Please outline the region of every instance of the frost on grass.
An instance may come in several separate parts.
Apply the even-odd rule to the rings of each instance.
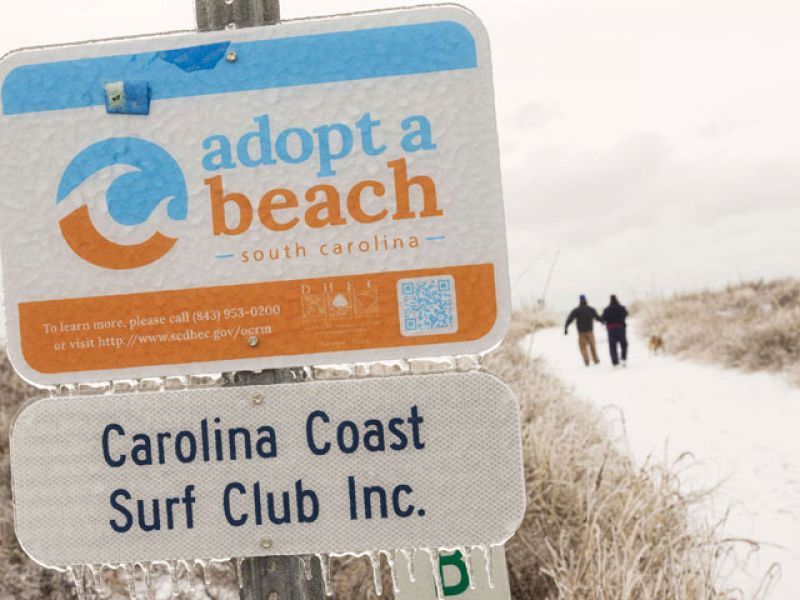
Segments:
[[[639,302],[634,308],[642,334],[648,337],[656,335],[663,339],[666,352],[689,358],[749,371],[784,372],[800,386],[800,280],[786,279],[777,281],[744,283],[719,290],[677,295],[673,297]]]
[[[653,464],[638,470],[609,436],[603,417],[590,405],[573,397],[566,387],[519,346],[525,335],[553,324],[547,315],[534,309],[518,312],[506,342],[485,360],[486,367],[513,386],[522,408],[528,507],[523,526],[507,547],[511,583],[514,600],[586,599],[591,600],[715,600],[757,597],[751,594],[727,593],[718,573],[730,549],[717,538],[717,529],[703,525],[692,505],[700,498],[683,496],[672,469]],[[0,425],[3,429],[0,441],[0,529],[0,597],[22,600],[76,598],[70,576],[44,571],[24,557],[13,536],[8,467],[8,423],[22,401],[31,392],[13,376],[7,362],[0,363]],[[393,598],[394,584],[386,555],[380,554],[382,583],[376,587],[372,563],[367,557],[331,559],[330,582],[335,598],[343,600],[377,599],[376,588],[383,590],[383,598]],[[187,563],[178,566],[179,600],[239,598],[235,563],[207,564],[208,570]],[[104,570],[98,594],[92,581],[87,581],[86,598],[124,600],[131,583],[140,598],[147,598],[141,567],[126,574],[124,570]],[[170,598],[173,579],[168,569],[155,565],[151,577],[158,599]]]
[[[9,433],[12,419],[25,399],[36,392],[15,376],[5,356],[0,355],[0,598],[11,598],[24,600],[43,598],[56,600],[72,598],[71,587],[66,587],[61,574],[43,570],[29,560],[16,542],[13,525],[13,511],[11,500],[9,454]]]
[[[486,360],[488,369],[512,384],[520,402],[522,413],[528,506],[525,522],[508,546],[512,590],[515,599],[589,598],[594,599],[714,599],[752,597],[725,591],[719,574],[730,549],[718,539],[719,529],[705,525],[693,507],[701,498],[681,494],[678,479],[671,468],[651,463],[638,470],[610,436],[603,417],[591,406],[576,397],[538,361],[529,357],[520,344],[525,335],[548,324],[542,314],[529,310],[516,316],[506,343]]]

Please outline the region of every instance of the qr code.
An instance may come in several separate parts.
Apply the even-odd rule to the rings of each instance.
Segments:
[[[458,328],[455,282],[452,276],[440,276],[435,277],[399,280],[398,285],[398,302],[400,309],[401,332],[405,336],[436,335],[456,332]]]

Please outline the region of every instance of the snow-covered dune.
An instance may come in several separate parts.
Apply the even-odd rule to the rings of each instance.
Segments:
[[[635,334],[635,324],[628,328],[631,345],[628,368],[613,369],[609,360],[605,334],[601,327],[596,332],[601,365],[586,368],[580,358],[574,331],[567,339],[561,329],[542,330],[524,342],[532,355],[543,358],[562,379],[574,388],[578,395],[609,412],[609,417],[623,427],[634,459],[640,464],[652,457],[673,461],[690,452],[695,462],[681,461],[682,477],[689,489],[705,489],[720,484],[710,516],[720,519],[730,507],[725,533],[728,538],[747,538],[762,544],[757,559],[749,559],[745,575],[726,582],[752,591],[772,562],[780,562],[783,574],[771,597],[781,600],[800,599],[800,405],[800,391],[776,375],[743,373],[649,354],[645,344]],[[747,560],[748,549],[743,545],[731,560]]]

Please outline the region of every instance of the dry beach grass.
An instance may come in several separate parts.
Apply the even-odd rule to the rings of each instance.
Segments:
[[[663,338],[666,351],[684,357],[750,371],[784,372],[795,382],[800,384],[800,281],[792,278],[769,282],[749,282],[719,290],[677,295],[673,297],[637,303],[635,309],[641,332],[645,336],[658,335]]]
[[[18,545],[14,534],[11,498],[9,456],[9,431],[13,418],[21,404],[29,397],[37,392],[15,376],[7,360],[3,355],[0,359],[0,598],[25,600],[43,598],[58,600],[71,598],[71,589],[65,587],[61,574],[50,571],[45,571],[30,561]]]
[[[528,310],[518,313],[505,343],[485,360],[486,368],[511,384],[519,398],[523,416],[528,505],[524,526],[507,547],[514,600],[590,599],[595,600],[688,600],[756,597],[742,594],[726,595],[717,579],[718,568],[728,549],[717,537],[717,532],[697,519],[691,508],[700,498],[681,495],[676,476],[666,467],[653,464],[637,469],[610,436],[603,416],[577,398],[539,362],[530,358],[520,345],[526,335],[552,323],[542,311]],[[30,562],[18,547],[13,534],[8,465],[8,427],[13,414],[32,390],[20,382],[4,360],[0,365],[0,466],[0,599],[57,599],[74,597],[72,587],[63,575],[47,572]],[[365,559],[334,561],[333,582],[337,598],[352,600],[374,598],[371,568]],[[231,578],[219,573],[216,585],[195,597],[223,599],[239,597]],[[89,594],[89,598],[125,598],[124,588],[116,583],[114,596]],[[388,573],[384,573],[386,597],[392,596]]]

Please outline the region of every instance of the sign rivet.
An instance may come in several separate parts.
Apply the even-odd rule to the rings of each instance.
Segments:
[[[257,347],[259,344],[259,338],[256,336],[251,336],[248,341],[249,346],[253,348]]]
[[[265,399],[263,395],[261,394],[254,394],[252,398],[252,403],[257,406],[263,404]]]
[[[229,53],[228,51],[226,58],[229,63],[233,63],[237,61],[238,59],[238,54],[234,51],[230,51]]]
[[[261,541],[261,547],[265,549],[271,549],[273,545],[273,540],[270,538],[263,538]]]

